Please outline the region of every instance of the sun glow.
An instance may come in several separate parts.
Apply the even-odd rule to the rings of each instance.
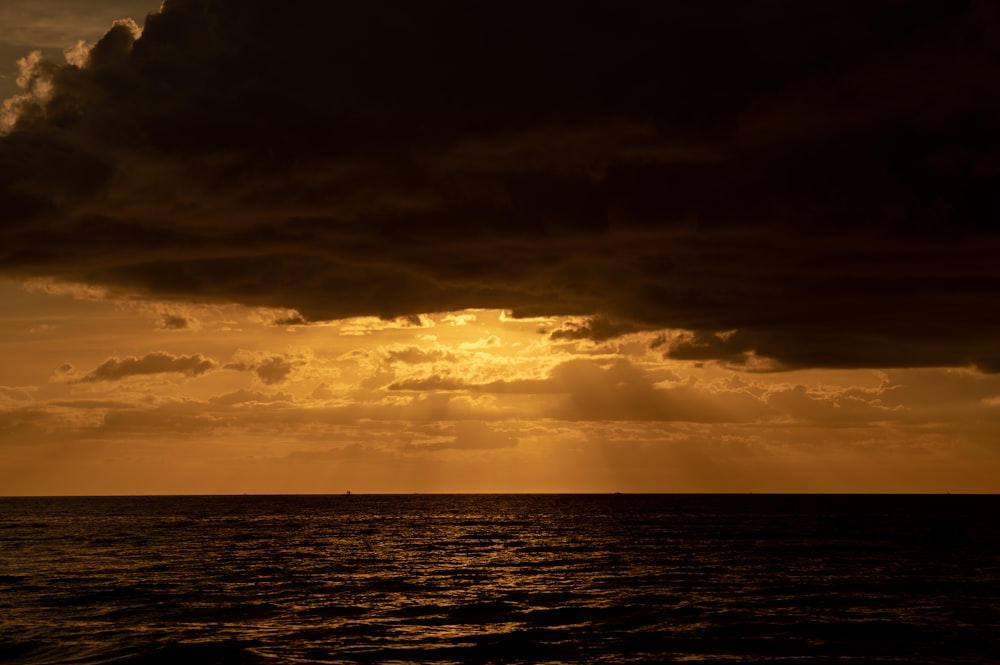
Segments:
[[[501,310],[465,310],[391,320],[364,318],[307,324],[292,311],[118,298],[85,287],[3,284],[7,308],[0,325],[7,364],[0,392],[0,491],[6,494],[93,493],[391,492],[767,491],[936,490],[958,485],[979,490],[992,488],[992,453],[981,445],[989,430],[971,426],[962,438],[946,437],[933,427],[974,398],[984,416],[995,413],[1000,380],[971,371],[944,370],[755,372],[725,364],[673,360],[665,351],[664,339],[684,337],[680,331],[642,331],[599,342],[558,337],[553,331],[578,329],[583,321],[567,317],[520,320]],[[939,399],[940,382],[948,380],[954,403]]]

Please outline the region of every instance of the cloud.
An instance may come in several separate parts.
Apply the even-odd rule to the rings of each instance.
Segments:
[[[703,387],[687,384],[664,387],[656,385],[650,376],[627,360],[619,360],[607,365],[588,360],[581,359],[567,362],[553,369],[551,381],[568,396],[568,401],[556,412],[563,418],[573,420],[617,420],[715,422],[748,422],[767,414],[767,408],[753,395],[739,390],[726,393],[714,393]]]
[[[831,394],[824,394],[820,392],[810,392],[804,385],[797,385],[792,387],[779,389],[769,392],[766,398],[768,406],[776,409],[790,419],[802,422],[824,423],[828,426],[848,427],[863,423],[892,420],[897,418],[899,414],[892,413],[889,408],[881,404],[875,395],[852,394],[848,391],[841,391]]]
[[[24,402],[30,402],[32,399],[30,388],[26,388],[0,385],[0,406],[8,407],[12,405],[23,405]]]
[[[280,326],[300,326],[309,324],[303,317],[297,314],[294,314],[289,316],[277,318],[273,320],[273,325]]]
[[[619,322],[613,322],[603,317],[595,317],[583,323],[568,323],[565,327],[549,332],[549,337],[554,340],[573,340],[588,339],[600,342],[640,330],[635,324]]]
[[[360,316],[419,323],[419,313],[503,307],[517,316],[579,315],[593,320],[551,333],[555,339],[605,339],[635,330],[686,329],[693,337],[665,349],[675,357],[746,365],[752,357],[773,359],[770,368],[964,366],[1000,371],[1000,315],[990,304],[1000,297],[997,86],[1000,82],[1000,11],[990,2],[908,3],[768,2],[682,4],[638,2],[517,4],[424,2],[285,4],[280,11],[261,0],[171,0],[139,26],[120,20],[73,65],[30,55],[22,66],[22,96],[5,105],[8,131],[0,140],[0,274],[44,278],[174,301],[231,302],[295,310],[280,326]],[[280,363],[263,372],[274,383],[286,378]]]
[[[415,346],[406,346],[404,347],[396,347],[387,349],[387,359],[391,362],[397,362],[407,364],[419,364],[436,362],[445,359],[454,361],[454,355],[438,349],[425,349]]]
[[[141,357],[111,358],[75,381],[79,383],[89,383],[109,381],[118,381],[129,377],[159,374],[178,373],[191,377],[199,376],[219,366],[216,362],[200,354],[175,356],[165,352],[152,352]]]
[[[704,385],[687,384],[659,385],[651,374],[626,360],[600,361],[589,359],[575,359],[556,365],[545,379],[500,380],[487,383],[474,383],[460,378],[435,374],[428,376],[398,380],[387,386],[390,391],[430,393],[466,393],[498,396],[506,400],[504,406],[525,417],[537,417],[577,421],[621,420],[630,421],[743,422],[774,415],[774,411],[758,397],[739,387],[716,390]]]
[[[284,382],[293,370],[294,365],[285,358],[273,356],[262,361],[253,368],[255,373],[261,381],[267,385],[272,385]]]
[[[224,365],[224,369],[253,372],[261,382],[268,386],[275,385],[285,382],[296,368],[302,365],[304,361],[284,355],[270,354],[259,352],[241,351],[236,354],[235,361]]]
[[[191,324],[190,320],[184,316],[172,314],[164,314],[161,319],[160,326],[161,328],[169,330],[181,330],[189,328]]]
[[[310,394],[310,399],[322,401],[329,400],[335,398],[336,394],[326,383],[321,383],[315,387],[313,391]]]
[[[477,320],[477,316],[474,314],[467,313],[465,314],[449,314],[442,318],[442,322],[450,326],[465,326]]]
[[[405,379],[391,383],[387,388],[388,390],[399,391],[453,391],[467,389],[471,386],[465,382],[456,378],[433,375],[428,377]]]
[[[135,408],[136,405],[125,402],[110,400],[84,399],[78,399],[74,400],[54,400],[47,403],[48,407],[60,407],[76,409],[128,409]]]
[[[669,364],[647,365],[620,359],[589,357],[559,363],[541,378],[480,382],[439,375],[398,381],[351,400],[356,378],[332,385],[298,382],[282,391],[260,387],[221,391],[218,395],[184,389],[182,397],[125,396],[114,382],[89,383],[84,395],[63,392],[60,398],[51,397],[51,388],[0,387],[0,419],[9,426],[0,435],[0,442],[16,444],[21,435],[51,440],[106,439],[132,440],[135,435],[266,439],[341,442],[356,438],[400,453],[521,448],[528,454],[561,431],[566,445],[589,432],[606,431],[612,440],[653,448],[670,445],[692,429],[704,426],[705,441],[720,439],[701,451],[727,449],[726,437],[738,429],[750,455],[772,455],[778,447],[788,447],[782,455],[823,455],[833,449],[855,450],[862,455],[920,448],[915,454],[947,453],[959,444],[982,449],[984,455],[995,449],[1000,375],[986,375],[972,370],[934,369],[835,373],[825,371],[740,375],[710,367],[684,378],[670,371]],[[201,388],[250,379],[221,372]],[[420,430],[413,438],[364,434],[387,430]]]
[[[655,339],[650,348],[658,348],[667,344],[667,350],[664,356],[671,359],[700,361],[709,360],[719,361],[732,367],[737,367],[752,371],[773,371],[787,369],[795,364],[791,359],[794,354],[792,348],[785,348],[780,356],[785,359],[785,363],[778,363],[758,358],[756,350],[759,349],[766,353],[774,347],[759,339],[755,340],[745,331],[733,330],[734,331],[714,332],[700,331],[690,332],[684,331],[676,335],[668,342],[665,336]],[[802,364],[809,366],[808,362]]]
[[[293,396],[287,393],[283,393],[267,394],[243,389],[213,397],[208,400],[209,404],[217,406],[229,406],[249,404],[270,404],[282,402],[291,403],[295,401]]]

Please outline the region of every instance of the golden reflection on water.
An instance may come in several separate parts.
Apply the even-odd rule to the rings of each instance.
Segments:
[[[978,540],[939,544],[915,507],[882,499],[880,513],[861,501],[784,507],[767,503],[674,497],[498,497],[352,498],[350,504],[330,498],[262,497],[239,501],[217,497],[43,504],[0,514],[1,618],[17,638],[44,642],[58,624],[63,647],[82,654],[99,634],[110,649],[139,649],[166,642],[232,649],[281,662],[540,662],[761,661],[780,656],[798,662],[824,662],[844,649],[884,656],[882,634],[907,637],[899,662],[960,662],[959,655],[988,650],[996,631],[1000,573],[998,526],[990,519],[964,529]],[[970,648],[949,642],[958,633]]]

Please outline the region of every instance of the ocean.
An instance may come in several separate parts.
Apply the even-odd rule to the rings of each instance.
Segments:
[[[1000,496],[954,495],[397,495],[0,498],[0,662],[21,664],[466,663],[1000,663]]]

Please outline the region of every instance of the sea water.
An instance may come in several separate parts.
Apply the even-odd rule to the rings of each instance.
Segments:
[[[343,495],[36,498],[0,498],[0,663],[651,663],[687,661],[757,663],[1000,663],[1000,496],[706,495]]]

